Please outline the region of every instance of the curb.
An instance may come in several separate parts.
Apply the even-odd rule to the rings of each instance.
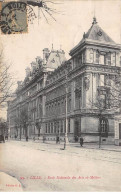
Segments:
[[[87,149],[103,150],[108,151],[117,152],[121,152],[121,147],[119,145],[120,149],[120,150],[116,149],[104,148],[99,148],[91,147],[91,144],[89,148],[89,143],[88,145],[84,144],[84,148]],[[35,141],[30,140],[29,142],[32,143],[36,144],[37,143],[41,143],[39,144],[43,143],[41,144],[52,145],[57,145],[59,144],[57,144],[53,142],[44,142],[44,143],[37,140]],[[80,148],[80,147],[79,143],[78,145],[75,145],[75,143],[70,143],[70,146],[76,148],[74,147],[79,148]],[[62,143],[58,145],[63,145],[64,143],[65,142],[60,142]],[[21,142],[25,142],[27,141],[21,140]],[[18,141],[17,139],[16,141]],[[115,145],[114,146],[115,148]]]

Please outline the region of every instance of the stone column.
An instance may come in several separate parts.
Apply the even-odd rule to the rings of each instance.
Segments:
[[[45,87],[47,77],[48,76],[44,74],[43,83],[43,87]]]
[[[46,113],[45,108],[46,96],[43,95],[42,98],[42,107],[43,115],[44,117]]]
[[[74,133],[74,118],[70,118],[70,133]]]

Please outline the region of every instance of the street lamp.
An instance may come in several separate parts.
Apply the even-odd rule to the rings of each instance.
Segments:
[[[64,151],[69,143],[68,136],[68,117],[67,119],[68,113],[68,107],[67,109],[68,103],[67,105],[68,97],[68,68],[70,64],[70,63],[67,64],[66,73],[66,86],[65,84],[66,88],[65,86],[66,94],[66,99],[65,112],[65,121],[66,125],[64,126],[66,126],[65,133],[64,148]]]

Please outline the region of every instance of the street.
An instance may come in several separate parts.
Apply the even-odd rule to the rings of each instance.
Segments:
[[[121,191],[121,154],[120,152],[100,150],[90,149],[83,147],[82,148],[78,147],[68,146],[66,150],[63,150],[61,145],[42,143],[19,141],[11,141],[11,140],[5,143],[0,143],[0,171],[4,172],[17,179],[21,184],[23,191],[49,191],[47,192],[56,191],[63,191],[67,192],[72,191],[78,192],[85,191]],[[7,183],[9,181],[6,181],[7,188],[6,186],[6,191],[9,191],[11,187],[11,183]],[[12,187],[13,191],[14,191],[14,186]]]

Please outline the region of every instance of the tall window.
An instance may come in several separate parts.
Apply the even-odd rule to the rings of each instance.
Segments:
[[[90,49],[90,63],[93,63],[93,49]]]
[[[116,64],[116,53],[113,53],[112,56],[112,63],[111,61],[112,66],[115,66]]]
[[[104,55],[100,55],[99,60],[99,64],[104,65]]]
[[[53,123],[51,123],[51,133],[53,133]]]
[[[104,86],[104,75],[100,75],[100,86]]]
[[[46,123],[46,134],[48,131],[48,125]]]
[[[85,63],[85,51],[83,51],[82,56],[82,63]]]
[[[96,64],[99,64],[99,53],[100,52],[96,51]]]
[[[59,134],[59,122],[57,122],[57,131]]]
[[[56,121],[54,124],[54,133],[56,133]]]
[[[101,132],[103,133],[107,132],[107,121],[104,119],[102,119],[101,122]]]
[[[109,93],[110,95],[110,90],[101,89],[100,88],[98,92],[99,98],[99,102],[100,108],[110,109],[110,98]]]
[[[82,63],[82,54],[80,54],[79,59],[79,65],[83,64]]]
[[[63,121],[61,121],[61,133],[63,133]]]
[[[50,123],[48,123],[48,133],[50,133]]]
[[[106,63],[105,61],[106,65],[109,65],[110,67],[111,63],[111,53],[107,53],[105,57],[106,59]]]

